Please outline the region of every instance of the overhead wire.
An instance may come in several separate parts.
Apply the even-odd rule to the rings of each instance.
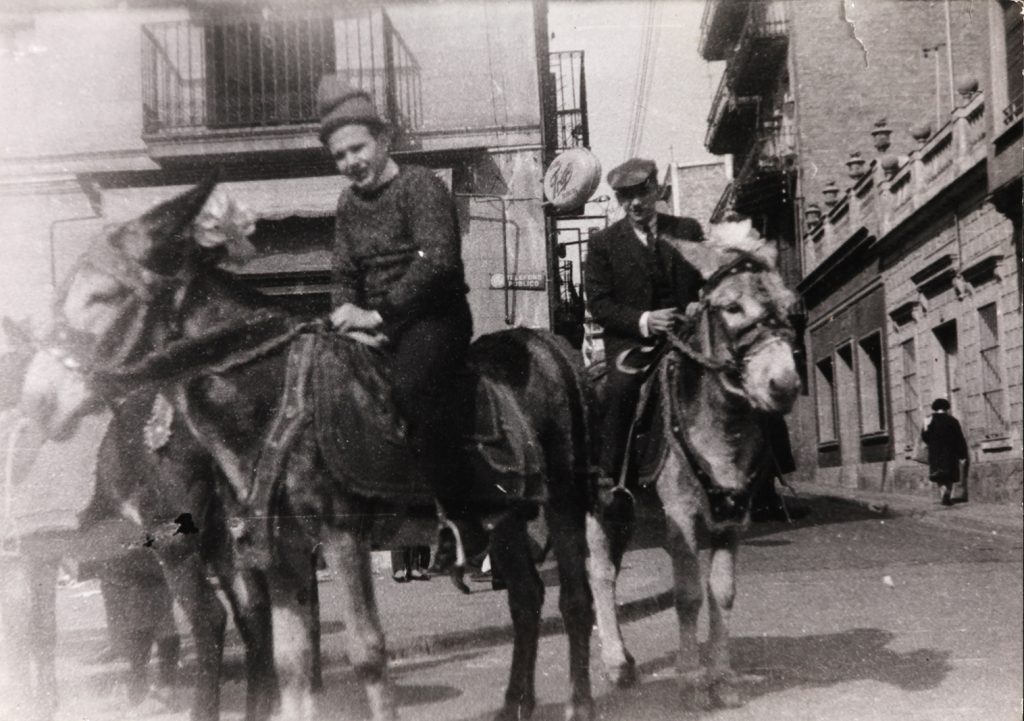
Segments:
[[[627,131],[626,158],[634,156],[638,149],[643,133],[643,127],[650,90],[650,82],[652,75],[652,51],[656,44],[654,38],[657,25],[656,13],[659,9],[656,0],[648,0],[645,9],[642,29],[638,68],[634,81],[630,121]]]

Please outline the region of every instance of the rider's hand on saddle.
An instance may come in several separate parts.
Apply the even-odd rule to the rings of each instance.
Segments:
[[[358,330],[375,331],[383,326],[383,319],[377,311],[365,309],[350,303],[345,303],[334,310],[331,314],[330,319],[333,325],[340,331],[344,332]]]
[[[676,308],[664,308],[655,310],[649,312],[647,320],[648,329],[652,335],[665,335],[673,328],[677,321]]]

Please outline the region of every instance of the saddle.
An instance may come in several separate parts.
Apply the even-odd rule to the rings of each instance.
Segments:
[[[435,494],[410,442],[408,429],[393,400],[389,357],[386,353],[329,331],[302,334],[290,347],[285,396],[267,442],[267,447],[290,445],[286,437],[296,434],[275,429],[311,421],[320,455],[333,479],[350,494],[412,506],[433,506]],[[541,502],[545,499],[546,488],[542,451],[528,422],[509,389],[469,368],[460,377],[457,392],[468,401],[469,411],[462,442],[466,468],[472,469],[472,489],[480,488],[480,498],[486,500],[491,489],[499,485],[504,499]],[[273,486],[279,482],[283,463],[273,463],[256,485]],[[282,448],[279,456],[291,451]]]

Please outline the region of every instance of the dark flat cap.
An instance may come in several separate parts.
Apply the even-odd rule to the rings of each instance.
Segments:
[[[318,88],[317,99],[318,113],[321,119],[320,140],[325,142],[336,129],[351,124],[364,124],[374,126],[386,125],[378,114],[371,97],[365,90],[350,86],[345,79],[338,75],[326,75],[321,80]]]
[[[646,182],[650,177],[656,176],[657,168],[655,161],[639,158],[632,158],[609,171],[607,178],[610,186],[615,190],[620,190],[640,185]]]

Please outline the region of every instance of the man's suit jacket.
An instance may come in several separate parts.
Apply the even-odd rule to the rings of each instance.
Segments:
[[[605,357],[612,361],[622,350],[646,342],[639,330],[639,319],[643,312],[657,309],[654,282],[646,256],[647,250],[637,237],[627,217],[590,237],[585,268],[586,274],[585,282],[588,306],[593,318],[604,330]],[[700,224],[692,218],[676,217],[659,213],[657,217],[657,238],[654,248],[658,263],[667,270],[674,306],[683,310],[688,303],[697,300],[699,289],[703,282],[701,275],[663,240],[664,236],[693,241],[704,240]]]

